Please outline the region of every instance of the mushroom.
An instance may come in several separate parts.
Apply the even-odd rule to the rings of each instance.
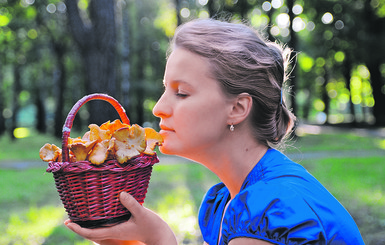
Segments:
[[[151,128],[143,128],[145,129],[145,133],[146,143],[147,145],[145,150],[144,153],[149,155],[153,155],[155,154],[154,150],[156,146],[162,145],[163,141],[163,139],[160,134],[153,129]]]
[[[92,140],[94,141],[87,141],[86,143],[80,142],[69,144],[68,147],[75,156],[77,162],[78,161],[82,161],[86,160],[89,152],[90,152],[97,142],[97,140]]]
[[[116,158],[121,164],[126,162],[132,158],[136,156],[141,154],[146,148],[145,130],[138,125],[135,124],[130,127],[127,127],[116,130],[113,136],[116,140],[115,141]]]
[[[53,144],[46,143],[40,150],[39,153],[40,158],[44,161],[48,162],[51,161],[57,161],[61,156],[62,152],[60,148]]]

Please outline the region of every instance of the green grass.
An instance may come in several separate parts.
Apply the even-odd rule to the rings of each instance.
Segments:
[[[304,136],[288,142],[286,152],[295,152],[299,151],[304,152],[331,151],[338,151],[361,150],[371,150],[384,148],[385,139],[369,137],[365,137],[357,135],[353,133],[337,133],[333,134],[321,134],[323,135],[309,134]]]
[[[31,137],[10,142],[7,137],[0,137],[0,235],[0,244],[70,244],[87,245],[92,244],[67,229],[62,223],[67,218],[54,186],[52,175],[45,172],[45,167],[30,168],[23,170],[1,169],[1,162],[13,160],[38,160],[38,151],[44,143],[52,143],[56,140],[49,137],[35,134]],[[306,167],[351,213],[358,225],[367,245],[378,244],[379,239],[385,237],[385,215],[383,211],[385,207],[385,165],[385,155],[366,157],[349,157],[349,153],[344,157],[334,158],[328,155],[334,152],[347,152],[360,150],[375,151],[384,151],[384,139],[358,136],[350,133],[337,133],[325,135],[307,135],[299,139],[286,149],[288,153],[294,153],[325,152],[325,157],[312,159],[304,158],[299,163]],[[197,164],[173,164],[162,163],[155,165],[146,200],[144,205],[160,214],[172,227],[181,242],[192,244],[203,244],[199,240],[199,230],[196,217],[202,197],[209,187],[218,182],[218,178],[202,166]]]
[[[219,182],[218,178],[204,167],[197,164],[189,164],[163,165],[159,164],[154,166],[154,170],[152,176],[145,203],[145,206],[156,211],[159,215],[167,221],[177,235],[179,241],[195,241],[200,234],[197,219],[198,210],[205,192],[213,185]],[[202,242],[197,243],[202,245]]]
[[[91,244],[68,230],[61,223],[67,218],[58,196],[51,173],[44,174],[45,168],[29,168],[24,171],[0,169],[0,176],[5,177],[0,180],[0,221],[0,244],[48,244]],[[199,235],[199,231],[196,216],[203,194],[212,185],[218,182],[217,178],[205,168],[197,164],[187,164],[165,165],[158,164],[154,166],[152,177],[146,200],[144,205],[156,211],[171,225],[180,240],[195,240]]]
[[[40,160],[39,155],[39,151],[42,146],[46,143],[55,144],[61,148],[61,140],[47,135],[39,135],[35,132],[31,131],[29,137],[12,140],[10,138],[7,134],[0,137],[0,161],[3,160]]]
[[[383,164],[385,161],[385,156],[380,157],[356,158],[326,158],[314,160],[305,160],[301,163],[345,206],[352,215],[360,229],[361,233],[366,241],[366,244],[372,244],[369,242],[378,237],[385,237],[385,214],[383,211],[385,207],[385,168]]]

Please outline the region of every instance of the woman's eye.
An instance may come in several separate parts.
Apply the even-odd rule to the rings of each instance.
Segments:
[[[177,91],[176,96],[183,98],[187,97],[188,95],[184,93],[180,92],[178,92]]]

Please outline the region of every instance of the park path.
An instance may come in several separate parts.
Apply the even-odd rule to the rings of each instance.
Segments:
[[[377,149],[375,150],[358,150],[336,151],[329,151],[325,152],[321,151],[311,152],[302,152],[299,150],[295,153],[290,153],[286,154],[289,158],[295,161],[299,162],[306,159],[327,158],[357,157],[381,156],[385,156],[385,149]],[[377,129],[363,129],[357,128],[353,129],[347,128],[340,128],[323,126],[301,125],[298,129],[304,133],[309,134],[332,133],[338,131],[343,131],[352,133],[356,134],[360,136],[367,136],[385,139],[385,128]],[[40,167],[44,167],[48,164],[38,159],[37,160],[19,161],[10,160],[4,161],[0,161],[0,169],[10,169],[21,170],[29,168]],[[185,163],[187,164],[192,162],[186,159],[179,157],[175,156],[163,155],[159,155],[160,163],[158,164],[166,164],[164,165]]]

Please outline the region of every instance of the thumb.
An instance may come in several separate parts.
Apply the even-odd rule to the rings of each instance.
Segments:
[[[124,206],[133,214],[137,213],[138,212],[143,208],[133,196],[126,192],[121,192],[120,195],[120,200],[123,205]]]

